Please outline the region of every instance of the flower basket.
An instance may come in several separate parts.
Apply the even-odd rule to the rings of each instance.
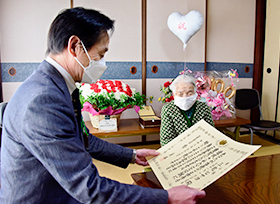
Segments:
[[[93,126],[97,126],[96,121],[99,121],[100,117],[105,117],[105,115],[110,115],[110,117],[115,117],[119,119],[122,112],[129,108],[134,108],[137,113],[144,104],[146,97],[138,92],[133,88],[132,88],[127,84],[121,81],[117,80],[98,80],[96,83],[92,84],[79,83],[77,86],[79,88],[81,105],[82,107],[82,111],[86,111],[90,113],[90,116]],[[93,117],[97,115],[99,117]]]

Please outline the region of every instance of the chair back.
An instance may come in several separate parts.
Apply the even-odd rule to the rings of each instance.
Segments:
[[[242,110],[247,110],[255,108],[260,107],[260,100],[258,91],[255,89],[238,89],[237,91],[236,89],[235,104],[236,108]]]
[[[2,128],[3,120],[4,111],[7,104],[7,102],[1,102],[0,105],[0,128]]]
[[[1,146],[2,132],[3,118],[5,108],[7,104],[7,102],[1,102],[0,105],[0,148]],[[0,149],[1,151],[1,147]],[[1,159],[0,161],[1,163]]]

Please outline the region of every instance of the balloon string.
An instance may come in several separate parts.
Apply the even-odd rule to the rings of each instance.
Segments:
[[[187,59],[186,51],[184,49],[184,70],[187,70],[188,69],[186,64],[188,63],[186,63]]]
[[[183,54],[184,52],[184,61],[183,72],[181,73],[180,71],[179,74],[182,74],[188,69],[186,65],[187,64],[186,61],[187,60],[186,51],[184,50]]]

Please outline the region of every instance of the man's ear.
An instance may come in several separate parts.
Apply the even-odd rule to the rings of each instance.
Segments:
[[[70,37],[68,41],[68,44],[67,49],[68,53],[74,57],[76,57],[78,52],[82,51],[81,50],[81,43],[80,45],[81,40],[76,36],[74,35]]]

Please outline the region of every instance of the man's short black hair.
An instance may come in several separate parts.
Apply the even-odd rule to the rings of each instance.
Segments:
[[[66,49],[68,42],[69,38],[73,35],[78,36],[82,41],[87,49],[91,48],[94,44],[98,42],[99,38],[103,32],[112,31],[114,30],[114,21],[109,18],[98,11],[90,9],[86,9],[81,7],[77,7],[72,9],[67,9],[58,14],[58,15],[51,24],[50,29],[48,35],[48,45],[47,54],[51,53],[54,54],[58,54],[62,52],[65,47]]]

